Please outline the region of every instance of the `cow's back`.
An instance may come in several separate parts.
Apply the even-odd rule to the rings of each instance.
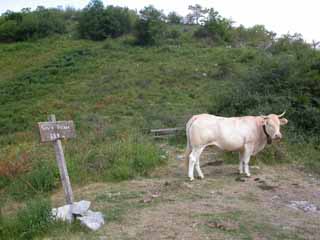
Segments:
[[[246,117],[226,118],[212,115],[208,114],[200,114],[192,117],[189,122],[189,138],[191,146],[211,145],[215,145],[224,150],[231,151],[241,150],[246,142],[254,140],[255,136],[255,121],[254,117]]]

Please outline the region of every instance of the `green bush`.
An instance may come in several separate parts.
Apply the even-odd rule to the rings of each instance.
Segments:
[[[139,20],[135,28],[135,33],[137,44],[146,46],[149,45],[156,45],[161,43],[164,39],[166,35],[166,25],[164,21],[165,18],[163,13],[152,6],[151,5],[147,7],[146,7],[142,10],[140,12]]]
[[[105,8],[102,1],[98,0],[92,0],[81,13],[79,18],[79,22],[78,31],[81,37],[93,40],[102,40],[108,37],[118,37],[124,34],[131,32],[136,18],[135,12],[128,9],[119,7],[109,6]]]
[[[54,34],[59,34],[65,32],[65,22],[59,10],[55,9],[46,9],[42,7],[38,7],[35,11],[25,11],[18,13],[9,11],[2,15],[2,19],[0,22],[0,42],[5,42],[22,41],[30,39],[41,38]]]
[[[242,25],[238,27],[233,29],[232,36],[232,44],[237,47],[243,47],[247,46],[249,47],[268,48],[274,41],[274,39],[276,35],[273,31],[269,31],[262,25],[256,25],[252,27],[246,28]]]
[[[212,9],[209,9],[207,18],[204,21],[204,25],[199,27],[199,28],[196,32],[195,30],[194,36],[198,38],[210,38],[214,42],[219,44],[224,43],[231,43],[232,39],[232,21],[227,19],[220,16],[218,12],[211,8]]]
[[[178,14],[177,13],[173,11],[174,12],[170,12],[167,17],[168,22],[172,24],[181,24],[183,19],[183,17]]]

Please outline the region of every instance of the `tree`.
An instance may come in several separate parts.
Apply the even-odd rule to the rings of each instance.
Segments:
[[[109,6],[105,8],[101,0],[92,0],[80,15],[79,20],[78,30],[81,37],[94,40],[102,40],[108,37],[118,37],[124,34],[131,32],[133,29],[134,24],[137,19],[137,14],[127,8],[118,7],[114,6]]]
[[[227,19],[220,16],[218,12],[211,8],[212,9],[207,9],[207,15],[205,19],[203,21],[203,26],[202,26],[195,32],[195,36],[201,38],[210,38],[214,41],[218,43],[226,43],[226,42],[230,43],[232,40],[232,20]]]
[[[153,45],[158,44],[164,39],[166,31],[166,26],[164,22],[165,17],[162,11],[160,11],[155,8],[151,5],[146,7],[142,10],[140,12],[139,20],[136,26],[136,30],[135,35],[136,35],[137,43],[141,45]]]
[[[262,25],[256,25],[252,27],[248,28],[246,28],[242,25],[240,25],[240,26],[234,29],[233,36],[233,44],[236,46],[247,46],[261,48],[265,49],[271,46],[274,41],[276,35],[273,31],[269,31]]]
[[[189,5],[188,9],[192,12],[187,15],[187,19],[188,19],[194,24],[201,24],[202,21],[201,21],[203,17],[207,14],[209,10],[207,8],[203,8],[201,5],[197,4],[193,5]]]
[[[102,1],[100,0],[91,0],[89,4],[84,8],[82,14],[80,15],[79,22],[79,27],[78,29],[81,37],[90,39],[95,40],[101,40],[107,37],[106,36],[106,35],[103,29],[104,29],[104,24],[103,20],[104,16],[104,6]]]
[[[128,8],[122,8],[120,7],[108,6],[105,11],[104,18],[105,33],[107,36],[116,37],[123,35],[123,34],[131,32],[132,28],[133,28],[132,13]]]
[[[182,21],[182,16],[178,15],[177,13],[173,11],[174,12],[170,12],[167,17],[169,23],[174,24],[180,24]]]
[[[20,12],[16,12],[8,11],[1,16],[0,27],[0,41],[3,42],[22,41],[27,40],[33,38],[40,38],[48,36],[52,34],[61,33],[65,32],[65,22],[61,14],[55,9],[47,9],[43,7],[38,7],[34,12],[29,9],[24,9]]]

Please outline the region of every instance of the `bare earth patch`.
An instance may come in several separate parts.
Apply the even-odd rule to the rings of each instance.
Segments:
[[[168,166],[157,169],[148,179],[143,178],[136,180],[117,183],[106,183],[92,184],[76,190],[74,194],[77,199],[84,199],[92,201],[92,209],[102,211],[106,216],[106,225],[96,232],[64,232],[63,237],[57,233],[47,237],[47,239],[141,239],[242,239],[319,239],[320,233],[320,180],[289,165],[273,166],[262,166],[258,169],[252,168],[253,177],[238,181],[237,165],[210,164],[206,158],[201,162],[205,176],[205,180],[196,180],[190,183],[186,178],[183,162],[177,159],[175,150],[170,150],[170,158]],[[310,211],[290,207],[291,201],[305,201],[317,207],[317,211]],[[61,193],[57,193],[52,197],[54,204],[60,204],[63,200]]]

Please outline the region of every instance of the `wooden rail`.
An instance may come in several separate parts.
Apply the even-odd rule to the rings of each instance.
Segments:
[[[185,129],[186,128],[179,127],[177,128],[172,128],[156,129],[151,129],[150,132],[153,136],[155,138],[165,138],[170,136],[174,136],[178,134],[180,132],[184,131]]]

